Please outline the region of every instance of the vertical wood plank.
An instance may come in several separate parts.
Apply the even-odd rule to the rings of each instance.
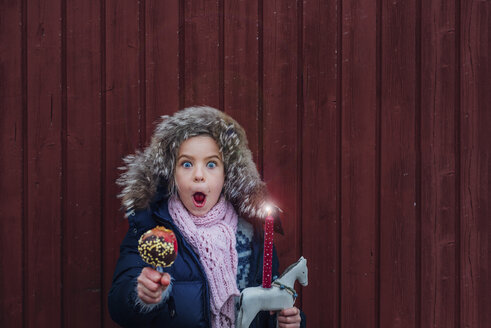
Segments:
[[[480,1],[461,1],[460,32],[461,60],[460,75],[461,90],[460,115],[461,132],[460,139],[461,144],[460,175],[461,186],[460,247],[461,278],[460,293],[461,320],[460,327],[485,327],[491,322],[490,279],[490,240],[491,236],[489,219],[491,215],[490,205],[491,201],[491,148],[489,144],[491,137],[490,129],[491,123],[491,90],[490,86],[491,64],[489,57],[491,50],[491,3]]]
[[[61,307],[63,303],[61,289],[61,220],[62,150],[61,138],[62,132],[62,84],[61,29],[61,1],[41,1],[27,4],[27,104],[28,108],[27,129],[27,197],[28,201],[26,205],[27,221],[25,244],[26,274],[26,289],[27,293],[25,318],[27,327],[38,327],[42,326],[61,327]]]
[[[124,214],[121,210],[120,200],[115,197],[121,192],[115,182],[121,172],[117,168],[122,165],[122,158],[141,147],[141,129],[142,108],[140,108],[140,94],[139,73],[141,54],[139,35],[139,4],[135,2],[123,2],[115,0],[107,0],[106,5],[106,28],[105,32],[106,42],[106,62],[105,127],[105,138],[104,189],[103,249],[103,287],[104,295],[107,295],[110,288],[115,265],[119,254],[119,246],[128,228],[127,222],[124,218]],[[106,303],[104,309],[104,327],[111,327],[116,326],[111,320],[107,311]]]
[[[225,91],[224,100],[224,111],[236,119],[246,131],[250,148],[256,164],[260,166],[259,149],[259,92],[258,72],[259,66],[258,27],[259,23],[258,1],[235,0],[225,1],[224,14],[224,87]]]
[[[66,61],[67,73],[67,135],[66,178],[67,184],[64,197],[66,201],[66,220],[63,233],[64,237],[63,290],[64,305],[63,309],[64,327],[95,327],[100,326],[102,303],[101,276],[101,125],[101,105],[100,94],[101,88],[100,41],[100,3],[87,1],[88,2],[67,1],[66,8],[67,18]]]
[[[0,181],[0,205],[3,210],[3,216],[0,222],[0,248],[2,252],[0,258],[0,323],[6,327],[23,326],[23,229],[23,198],[25,191],[23,184],[23,148],[25,139],[24,126],[24,83],[25,79],[23,63],[24,65],[22,7],[22,2],[3,2],[0,6],[0,130],[2,134],[0,141],[0,170],[4,173]]]
[[[219,0],[209,1],[204,0],[194,1],[186,0],[184,5],[185,25],[184,30],[185,54],[184,91],[185,107],[196,105],[206,105],[218,108],[220,104],[220,70],[224,69],[220,65],[220,48],[219,29],[220,25]]]
[[[303,92],[302,147],[301,151],[302,165],[302,183],[300,192],[302,196],[302,255],[307,258],[309,270],[309,286],[303,290],[303,310],[307,315],[308,326],[317,327],[337,327],[339,323],[339,272],[340,268],[339,247],[339,195],[340,191],[339,180],[339,131],[340,112],[338,91],[339,19],[339,8],[336,1],[303,1]],[[318,299],[321,294],[324,300]]]
[[[154,0],[146,2],[146,33],[145,37],[146,55],[145,65],[146,75],[146,140],[146,144],[148,144],[155,128],[155,123],[160,121],[160,116],[165,115],[170,115],[179,110],[179,37],[178,33],[179,29],[179,0],[167,1]]]
[[[417,248],[418,230],[418,213],[417,192],[418,188],[416,142],[416,117],[418,110],[418,100],[416,99],[418,84],[417,78],[416,23],[417,16],[416,1],[392,1],[382,0],[382,32],[381,60],[382,66],[381,79],[381,179],[380,278],[380,327],[412,327],[418,325],[419,298]]]
[[[342,241],[341,260],[342,264],[341,301],[341,327],[378,327],[377,317],[378,305],[377,285],[378,273],[378,246],[378,175],[377,171],[378,159],[377,129],[378,125],[377,90],[377,7],[375,2],[349,0],[343,2],[342,25],[342,97],[342,152],[341,193],[342,233],[340,237]]]
[[[264,171],[264,178],[277,205],[283,210],[282,217],[285,236],[277,235],[275,241],[279,256],[282,269],[295,262],[300,255],[300,218],[299,214],[300,204],[299,195],[300,191],[298,157],[301,151],[298,146],[297,95],[297,48],[298,34],[296,1],[270,2],[266,0],[263,4],[264,48],[264,70],[263,74],[264,92],[264,139],[263,143]]]
[[[455,322],[456,282],[456,234],[455,230],[458,205],[456,201],[456,136],[457,131],[455,119],[457,86],[456,81],[455,1],[422,1],[422,26],[421,30],[422,54],[421,64],[422,68],[421,102],[422,106],[421,126],[422,152],[421,158],[422,172],[422,222],[421,271],[422,277],[421,300],[421,327],[455,327],[460,325]]]

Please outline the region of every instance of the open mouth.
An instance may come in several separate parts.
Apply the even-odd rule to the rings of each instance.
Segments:
[[[198,207],[202,207],[205,205],[206,201],[206,196],[204,193],[198,192],[194,194],[193,195],[193,201],[195,206]]]

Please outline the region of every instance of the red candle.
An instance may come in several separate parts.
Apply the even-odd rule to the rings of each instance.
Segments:
[[[263,266],[263,273],[262,288],[271,288],[272,272],[272,265],[273,245],[274,223],[274,219],[269,213],[265,221],[264,234],[264,243]]]

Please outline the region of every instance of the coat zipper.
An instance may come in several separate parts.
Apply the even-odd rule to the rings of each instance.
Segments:
[[[174,223],[167,219],[162,217],[157,211],[153,211],[153,213],[156,217],[158,222],[164,224],[169,224],[172,228],[173,232],[177,234],[181,241],[186,247],[189,251],[196,263],[205,282],[205,303],[204,301],[206,307],[205,312],[207,316],[206,318],[208,326],[210,325],[210,307],[209,300],[210,300],[208,283],[204,269],[199,259],[199,257],[194,251],[188,244],[183,237],[181,232],[175,225]]]

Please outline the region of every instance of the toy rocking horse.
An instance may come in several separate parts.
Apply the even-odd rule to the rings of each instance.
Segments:
[[[272,282],[272,288],[264,288],[260,286],[245,288],[242,292],[240,298],[240,308],[236,324],[236,328],[248,328],[253,319],[259,311],[278,311],[283,309],[292,307],[295,301],[297,294],[293,288],[296,280],[303,286],[307,286],[308,282],[308,275],[307,260],[301,256],[298,261],[288,267],[280,277]]]

